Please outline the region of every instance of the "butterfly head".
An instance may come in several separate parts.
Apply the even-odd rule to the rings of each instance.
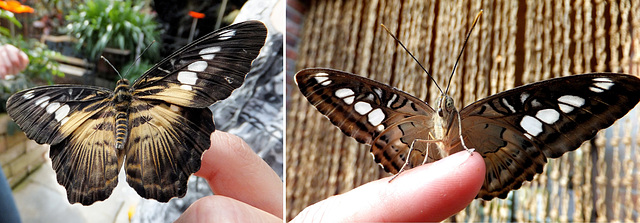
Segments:
[[[458,112],[455,106],[453,98],[446,94],[444,94],[438,99],[437,110],[437,115],[440,122],[441,127],[448,133],[454,125],[457,120],[456,118],[458,114]]]

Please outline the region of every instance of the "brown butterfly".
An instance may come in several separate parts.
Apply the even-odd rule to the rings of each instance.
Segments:
[[[166,202],[173,197],[182,197],[186,194],[188,176],[200,169],[201,154],[210,147],[210,134],[216,129],[208,106],[229,96],[233,90],[241,86],[254,61],[264,44],[267,32],[266,27],[260,21],[249,21],[232,25],[213,32],[191,43],[175,52],[147,71],[130,86],[127,79],[119,80],[115,91],[98,87],[66,85],[41,86],[16,93],[7,100],[7,111],[28,137],[42,144],[50,144],[50,155],[58,182],[66,188],[69,202],[87,205],[108,198],[117,183],[118,173],[126,159],[125,169],[128,183],[140,196]]]
[[[505,198],[508,192],[519,188],[525,180],[531,181],[536,173],[541,173],[548,158],[556,158],[579,147],[583,142],[594,137],[598,130],[608,127],[634,107],[640,101],[640,79],[631,75],[608,73],[593,73],[552,79],[523,86],[493,95],[475,102],[458,111],[454,106],[452,98],[446,94],[441,96],[435,109],[416,97],[385,84],[346,72],[328,69],[306,69],[296,73],[296,81],[303,95],[338,128],[361,143],[369,144],[376,162],[382,165],[387,172],[398,173],[405,164],[409,168],[437,160],[464,149],[460,141],[461,137],[468,148],[473,148],[482,155],[486,164],[486,174],[484,184],[477,197],[489,200],[495,197]]]

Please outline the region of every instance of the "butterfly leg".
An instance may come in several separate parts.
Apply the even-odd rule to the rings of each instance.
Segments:
[[[426,143],[427,146],[426,149],[425,157],[421,165],[425,164],[428,159],[429,153],[429,146],[431,143],[442,142],[442,140],[435,140],[437,139],[430,140],[418,139],[414,139],[411,144],[405,160],[405,162],[401,168],[389,181],[390,182],[392,181],[402,173],[406,168],[406,167],[410,161],[411,154],[413,151],[415,147],[414,146],[416,142]],[[433,138],[432,135],[431,138]]]
[[[461,118],[459,113],[457,113],[458,123],[459,137],[462,145],[465,150],[471,154],[475,151],[475,148],[473,148],[469,149],[466,145],[463,138],[462,133]]]

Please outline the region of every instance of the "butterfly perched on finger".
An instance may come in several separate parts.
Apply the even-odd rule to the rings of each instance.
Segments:
[[[183,197],[186,192],[188,176],[200,169],[201,154],[210,147],[210,135],[215,129],[209,105],[228,97],[235,89],[241,86],[251,66],[264,44],[267,32],[265,25],[258,21],[247,21],[221,28],[185,46],[164,59],[147,71],[130,86],[128,80],[120,79],[114,91],[100,87],[67,85],[43,86],[25,90],[12,95],[7,102],[7,112],[30,139],[42,144],[50,144],[50,155],[58,182],[66,188],[69,202],[87,205],[107,199],[116,185],[119,170],[124,165],[128,183],[140,196],[166,202],[173,197]]]
[[[517,189],[526,181],[531,181],[536,174],[541,173],[548,158],[556,158],[579,147],[583,142],[594,137],[598,131],[609,126],[629,112],[640,101],[640,79],[632,75],[609,73],[596,73],[577,75],[547,80],[523,86],[502,92],[477,101],[458,111],[447,91],[442,91],[434,107],[411,95],[386,84],[343,71],[325,68],[311,68],[299,71],[294,77],[301,92],[311,104],[345,134],[364,144],[368,144],[375,161],[390,173],[397,174],[403,170],[440,159],[456,152],[474,149],[482,155],[486,164],[485,181],[477,197],[489,200],[495,197],[505,198],[509,191]]]

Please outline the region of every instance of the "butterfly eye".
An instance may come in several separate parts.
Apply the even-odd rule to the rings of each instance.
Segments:
[[[445,116],[444,115],[442,108],[438,108],[437,111],[438,115],[441,117]]]

